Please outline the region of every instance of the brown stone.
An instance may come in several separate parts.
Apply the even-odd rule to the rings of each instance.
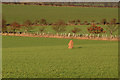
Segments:
[[[68,45],[69,47],[67,48],[72,49],[73,47],[73,41],[71,39]]]

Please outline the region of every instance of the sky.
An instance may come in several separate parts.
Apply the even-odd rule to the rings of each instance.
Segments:
[[[119,2],[120,0],[0,0],[0,1],[5,2]]]

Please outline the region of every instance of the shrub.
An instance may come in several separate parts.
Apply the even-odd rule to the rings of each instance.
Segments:
[[[31,26],[32,24],[33,23],[29,20],[27,20],[23,23],[25,27]]]
[[[76,27],[73,27],[75,28],[71,31],[74,33],[77,33],[81,31],[81,29]]]
[[[2,30],[3,32],[7,31],[6,21],[7,22],[5,19],[2,19]]]
[[[109,31],[110,35],[114,35],[112,34],[119,29],[117,24],[116,23],[116,19],[112,19],[110,23],[108,24],[106,29]]]
[[[14,22],[12,23],[11,24],[11,28],[15,33],[15,31],[20,29],[21,27],[19,23],[15,22]]]
[[[25,31],[29,31],[33,29],[32,24],[33,23],[29,20],[27,20],[24,22],[25,30]]]
[[[72,24],[72,25],[76,23],[76,20],[72,20],[68,22],[70,23],[68,24]]]
[[[79,19],[75,21],[77,22],[76,23],[80,24],[81,21]]]
[[[89,26],[88,29],[89,33],[93,33],[96,34],[101,33],[105,33],[107,31],[103,31],[105,30],[99,26],[97,26],[94,24],[92,24],[90,28]]]
[[[45,27],[40,27],[39,30],[41,33],[45,31]]]
[[[63,32],[66,31],[66,23],[62,20],[60,20],[54,24],[52,28],[54,29],[52,30],[54,30],[59,33],[59,32]]]
[[[88,21],[84,21],[84,25],[89,25]]]
[[[40,22],[40,24],[45,25],[47,25],[47,23],[46,19],[41,19]]]
[[[117,19],[113,18],[110,23],[111,24],[116,24],[117,23]]]
[[[39,20],[35,20],[33,24],[35,25],[40,24],[40,21]]]
[[[95,20],[92,20],[91,23],[95,23]]]
[[[101,24],[105,24],[104,25],[108,22],[107,21],[106,19],[102,19]]]

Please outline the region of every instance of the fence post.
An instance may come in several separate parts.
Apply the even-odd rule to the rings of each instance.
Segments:
[[[38,35],[39,35],[38,31],[37,34]]]
[[[44,32],[43,35],[45,34]]]
[[[86,34],[86,37],[88,37],[88,34]]]
[[[76,35],[75,33],[75,37],[78,37]]]
[[[65,38],[67,34],[68,33],[65,33]]]
[[[107,33],[106,36],[107,38]]]
[[[94,39],[94,35],[93,33],[93,37]]]
[[[70,33],[69,32],[68,37],[70,37]]]
[[[111,35],[111,38],[113,38],[113,35]]]
[[[102,33],[102,39],[104,37]]]
[[[57,35],[58,37],[58,32]]]
[[[99,38],[99,33],[97,37]]]
[[[41,36],[41,33],[40,34]]]
[[[91,34],[90,33],[89,38],[91,38]]]
[[[61,35],[62,37],[62,32]]]
[[[73,32],[73,36],[74,38],[74,34]]]

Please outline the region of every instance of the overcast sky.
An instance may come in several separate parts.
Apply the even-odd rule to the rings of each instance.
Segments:
[[[2,0],[2,2],[119,2],[120,0]]]

